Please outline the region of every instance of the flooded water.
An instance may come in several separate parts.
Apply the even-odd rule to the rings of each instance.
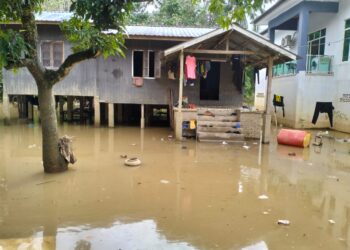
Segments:
[[[350,145],[327,140],[321,150],[292,148],[278,145],[274,142],[259,149],[259,144],[250,140],[244,148],[242,143],[223,145],[216,143],[198,143],[194,141],[176,142],[167,138],[170,132],[167,128],[148,128],[144,129],[123,127],[113,129],[66,125],[60,128],[62,134],[74,135],[74,148],[79,161],[63,174],[44,174],[42,169],[40,127],[23,124],[8,127],[0,126],[0,249],[158,249],[243,249],[247,250],[286,249],[349,249],[350,242]],[[124,160],[119,155],[138,156],[142,161],[142,166],[134,168],[124,166]],[[279,219],[289,220],[290,225],[277,225]]]

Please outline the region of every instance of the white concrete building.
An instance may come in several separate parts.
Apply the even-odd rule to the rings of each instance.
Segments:
[[[331,127],[329,114],[321,112],[315,124],[312,123],[317,102],[331,102],[334,108],[333,113],[333,129],[350,133],[350,0],[280,0],[260,16],[253,21],[258,26],[268,25],[266,36],[272,41],[298,54],[301,59],[286,64],[274,66],[274,76],[272,84],[272,95],[284,96],[285,114],[284,118],[281,108],[277,108],[277,115],[279,123],[295,128],[326,128]],[[258,86],[256,93],[256,103],[258,107],[265,88]]]

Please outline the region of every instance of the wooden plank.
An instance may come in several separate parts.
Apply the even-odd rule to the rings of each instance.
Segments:
[[[212,50],[194,49],[188,49],[183,52],[187,53],[202,54],[213,54],[230,55],[255,55],[256,53],[257,52],[249,51],[231,50]]]
[[[241,132],[241,134],[243,130],[240,128],[224,127],[207,127],[197,126],[197,131],[200,132],[219,132],[223,133],[228,132]]]
[[[216,116],[230,116],[234,113],[238,115],[239,114],[239,110],[233,109],[212,109],[208,108],[210,109],[198,109],[197,113],[199,114],[197,115],[203,115],[208,111]]]
[[[197,121],[197,126],[205,126],[222,127],[233,127],[238,125],[239,124],[241,123],[237,122],[225,122],[209,121]]]

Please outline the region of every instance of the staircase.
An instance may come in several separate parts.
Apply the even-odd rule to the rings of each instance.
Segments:
[[[239,111],[234,108],[198,108],[197,113],[197,137],[199,141],[215,141],[213,142],[222,141],[231,142],[244,140],[244,136],[241,129],[239,119]]]

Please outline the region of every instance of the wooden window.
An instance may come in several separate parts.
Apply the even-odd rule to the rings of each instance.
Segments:
[[[51,68],[57,68],[62,64],[64,57],[64,49],[63,44],[65,44],[61,41],[43,41],[41,44],[41,60],[44,67]]]
[[[343,61],[349,61],[350,47],[350,19],[348,19],[347,21],[346,19],[345,26],[344,42],[343,51]]]
[[[43,42],[41,45],[41,53],[42,63],[44,67],[50,67],[51,65],[50,60],[51,62],[51,51],[50,46],[51,48],[50,42]]]
[[[133,51],[132,62],[133,69],[132,76],[134,77],[155,78],[160,78],[161,76],[161,69],[160,52],[151,51],[145,50],[147,51]]]

